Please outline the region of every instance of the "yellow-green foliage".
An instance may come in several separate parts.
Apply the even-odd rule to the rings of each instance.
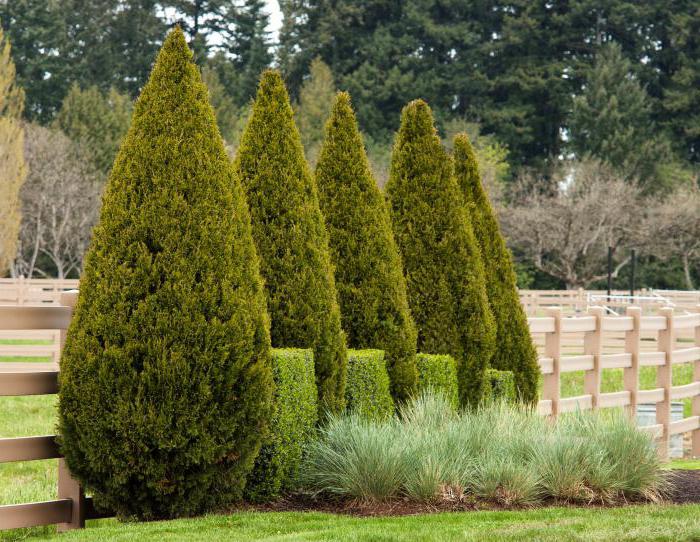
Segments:
[[[265,282],[271,322],[272,345],[276,347],[313,348],[320,413],[341,412],[343,408],[347,355],[328,244],[328,237],[320,209],[316,184],[307,166],[286,89],[279,73],[271,69],[263,73],[251,116],[242,137],[235,164],[247,193],[253,225],[253,234],[261,261],[261,270]]]
[[[387,193],[395,237],[402,257],[408,290],[409,305],[418,330],[418,350],[427,353],[452,355],[457,362],[461,404],[476,406],[482,399],[485,383],[484,374],[495,347],[495,323],[489,307],[486,293],[484,271],[479,249],[454,174],[452,161],[441,144],[435,129],[431,110],[423,100],[415,100],[403,109],[401,126],[395,141]]]
[[[389,379],[384,359],[384,352],[380,350],[348,350],[348,369],[346,393],[347,411],[358,413],[366,419],[379,421],[391,417],[394,412],[394,404],[391,397]]]
[[[417,357],[418,379],[418,386],[419,394],[429,393],[431,391],[442,394],[445,398],[456,410],[459,405],[459,398],[457,374],[456,362],[450,355],[439,355],[418,353]]]
[[[95,497],[98,504],[113,510],[120,516],[150,519],[197,514],[240,499],[245,481],[267,432],[273,393],[269,333],[263,288],[242,188],[229,163],[203,83],[179,27],[168,35],[135,108],[131,126],[117,156],[104,197],[100,220],[88,251],[77,304],[61,362],[59,424],[61,449],[72,472]]]
[[[17,244],[21,219],[20,212],[20,189],[26,177],[27,171],[24,159],[24,133],[21,120],[24,103],[24,92],[15,84],[15,66],[12,60],[9,40],[4,39],[2,30],[0,27],[0,278],[4,276],[14,261],[17,251]]]
[[[317,419],[317,390],[315,386],[313,352],[309,349],[272,349],[273,374],[275,382],[274,408],[272,416],[270,433],[261,449],[252,472],[249,476],[246,488],[246,498],[252,501],[260,502],[278,497],[283,490],[293,489],[302,455],[304,445],[312,436]]]
[[[485,400],[497,400],[511,402],[517,401],[517,395],[514,376],[511,371],[502,371],[494,369],[488,369],[486,375],[488,385]]]
[[[518,396],[525,402],[532,403],[536,402],[539,371],[536,351],[532,341],[525,313],[520,302],[511,255],[502,236],[497,218],[482,184],[478,166],[472,146],[466,134],[458,134],[454,141],[454,155],[456,175],[470,214],[475,237],[479,243],[486,272],[486,285],[491,309],[496,321],[498,346],[491,360],[491,365],[496,369],[513,372]]]
[[[415,366],[416,330],[408,308],[406,288],[401,261],[391,228],[390,218],[383,198],[372,176],[348,93],[338,93],[327,127],[326,133],[316,169],[316,179],[319,190],[321,208],[326,220],[344,331],[350,348],[378,348],[385,351],[387,368],[391,382],[392,395],[396,401],[405,401],[414,395],[417,375]]]

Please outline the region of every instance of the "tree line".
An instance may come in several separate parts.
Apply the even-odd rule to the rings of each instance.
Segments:
[[[455,133],[466,130],[470,134],[487,184],[506,208],[533,208],[535,197],[566,199],[566,179],[592,177],[586,171],[597,167],[634,188],[637,210],[645,221],[671,215],[647,211],[677,192],[694,195],[700,149],[698,22],[700,7],[690,1],[650,2],[577,0],[569,3],[441,1],[430,0],[349,2],[280,0],[284,23],[276,39],[268,31],[269,17],[263,0],[172,0],[166,3],[149,0],[54,1],[20,0],[0,4],[0,21],[11,46],[15,86],[24,92],[22,111],[13,117],[65,135],[63,142],[48,146],[65,152],[32,153],[49,134],[33,128],[25,131],[25,180],[22,199],[23,220],[32,224],[20,228],[50,237],[64,206],[48,212],[31,201],[48,181],[41,170],[62,171],[56,178],[84,178],[81,191],[97,199],[131,115],[131,103],[143,85],[167,28],[178,22],[183,27],[208,86],[217,121],[231,154],[235,153],[261,70],[271,65],[279,67],[289,88],[308,161],[315,164],[333,96],[338,89],[351,91],[374,175],[382,186],[388,178],[391,143],[402,105],[419,96],[431,104],[444,143],[449,147]],[[607,243],[616,248],[619,279],[627,272],[625,250],[634,244],[642,254],[640,285],[676,287],[695,285],[700,279],[697,247],[691,242],[662,245],[645,237],[627,235],[621,244],[608,232],[583,240],[588,260],[570,258],[580,267],[592,266],[596,271],[561,271],[560,250],[543,241],[534,246],[528,233],[521,243],[521,228],[504,226],[519,265],[519,284],[533,287],[595,286]],[[20,255],[14,273],[41,275],[76,273],[75,251],[85,244],[52,239],[40,242],[36,233],[20,239]],[[61,230],[72,239],[88,236],[92,222],[81,215],[82,231]],[[538,211],[557,221],[551,202],[539,206]],[[696,197],[679,196],[694,217]],[[605,200],[591,206],[600,215]],[[55,165],[31,164],[32,157]]]

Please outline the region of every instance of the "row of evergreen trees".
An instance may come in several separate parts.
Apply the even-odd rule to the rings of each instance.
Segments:
[[[170,33],[134,109],[131,125],[113,167],[81,281],[81,291],[62,360],[60,414],[61,445],[71,470],[102,504],[123,516],[154,518],[196,513],[241,498],[245,481],[266,434],[273,398],[270,347],[313,348],[320,415],[344,409],[347,347],[385,349],[393,397],[402,402],[416,393],[416,352],[452,355],[458,362],[461,403],[476,405],[485,392],[485,371],[490,365],[514,371],[522,400],[535,401],[538,365],[518,298],[510,258],[483,189],[471,146],[465,135],[456,139],[454,159],[440,144],[430,108],[419,99],[405,107],[396,141],[385,200],[372,178],[348,94],[339,93],[328,123],[314,176],[309,169],[283,81],[277,71],[265,71],[234,164],[228,161],[205,86],[180,29]]]

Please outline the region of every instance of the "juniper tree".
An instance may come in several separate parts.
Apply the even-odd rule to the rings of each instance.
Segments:
[[[530,403],[536,401],[539,370],[536,352],[530,334],[526,316],[520,301],[511,255],[501,234],[497,218],[482,184],[477,160],[467,134],[463,133],[457,135],[454,140],[454,157],[456,176],[470,214],[473,231],[480,247],[482,259],[486,271],[486,286],[490,307],[495,319],[498,345],[491,360],[491,365],[496,369],[503,371],[511,371],[514,375],[518,395],[522,400]]]
[[[321,208],[326,220],[343,324],[349,347],[356,349],[378,348],[384,350],[387,369],[390,377],[392,397],[399,402],[409,399],[415,393],[417,376],[415,356],[416,352],[416,330],[409,311],[401,261],[391,228],[390,218],[383,198],[372,176],[349,96],[342,91],[337,96],[325,129],[325,136],[316,169],[316,180],[319,190]]]
[[[131,126],[116,158],[86,261],[78,300],[61,363],[59,411],[60,447],[72,472],[95,497],[96,502],[123,517],[162,518],[200,513],[239,498],[267,427],[272,395],[269,331],[262,284],[244,194],[225,153],[207,93],[179,27],[168,35],[134,110]]]
[[[401,125],[395,141],[387,193],[394,232],[403,262],[408,291],[409,305],[418,330],[418,351],[432,354],[449,354],[457,361],[460,401],[464,405],[475,405],[483,398],[485,373],[495,346],[495,323],[488,305],[483,264],[454,174],[453,163],[440,142],[429,106],[421,99],[410,103],[403,109]]]
[[[313,348],[320,415],[328,411],[339,412],[343,409],[347,355],[329,249],[328,236],[320,209],[317,188],[304,157],[299,133],[294,123],[292,110],[282,78],[277,71],[268,70],[263,73],[250,118],[242,136],[234,165],[246,189],[253,225],[253,234],[261,261],[261,270],[265,282],[270,315],[272,344],[276,347]]]

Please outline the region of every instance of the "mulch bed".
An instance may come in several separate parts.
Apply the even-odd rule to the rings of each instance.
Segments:
[[[307,494],[292,494],[273,502],[258,505],[248,504],[235,508],[239,510],[246,510],[266,512],[306,512],[311,511],[367,517],[382,516],[396,516],[443,512],[460,512],[480,510],[498,510],[517,509],[517,507],[505,507],[467,497],[460,499],[447,500],[431,503],[421,503],[402,499],[378,504],[372,504],[355,501],[335,500],[324,497],[317,498]],[[700,470],[673,470],[670,475],[672,488],[667,497],[667,502],[678,504],[700,503]],[[580,502],[575,505],[558,502],[551,502],[544,505],[571,506],[581,506]],[[597,507],[606,506],[599,503],[592,503],[588,506]],[[644,504],[638,502],[628,504]]]
[[[669,495],[669,499],[674,503],[682,504],[693,503],[700,503],[700,470],[674,470],[671,474],[671,481],[673,488]]]

